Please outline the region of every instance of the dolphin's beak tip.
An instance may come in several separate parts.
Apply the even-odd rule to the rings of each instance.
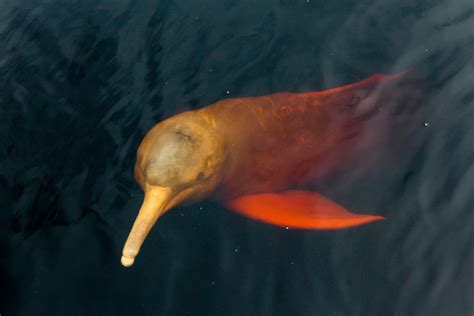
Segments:
[[[121,263],[124,267],[128,267],[132,266],[145,239],[160,215],[165,211],[171,195],[171,189],[163,187],[154,187],[145,191],[145,197],[134,223],[123,248],[122,252]]]
[[[124,267],[128,267],[132,266],[135,260],[134,258],[128,257],[124,255],[122,255],[121,259],[121,263]]]

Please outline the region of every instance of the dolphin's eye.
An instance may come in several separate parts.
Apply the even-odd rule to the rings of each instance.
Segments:
[[[197,175],[196,181],[204,180],[205,176],[203,171],[199,172],[198,177]]]

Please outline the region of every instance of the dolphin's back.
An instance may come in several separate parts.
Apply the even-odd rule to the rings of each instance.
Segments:
[[[376,75],[354,84],[320,92],[298,93],[279,93],[258,97],[230,99],[220,101],[203,109],[213,115],[226,145],[227,158],[220,185],[215,195],[219,199],[224,200],[245,194],[280,191],[306,183],[332,171],[343,163],[354,146],[365,122],[378,113],[380,106],[376,101],[380,89],[384,84],[396,81],[401,76],[390,76]]]

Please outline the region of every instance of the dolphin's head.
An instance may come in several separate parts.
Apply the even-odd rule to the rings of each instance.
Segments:
[[[134,224],[123,249],[121,264],[128,267],[132,265],[146,236],[159,217],[171,208],[179,204],[189,203],[199,201],[213,192],[219,181],[224,158],[224,147],[220,136],[215,127],[212,116],[202,111],[180,113],[158,124],[150,130],[143,140],[137,152],[137,158],[134,170],[135,178],[145,192],[145,198]]]

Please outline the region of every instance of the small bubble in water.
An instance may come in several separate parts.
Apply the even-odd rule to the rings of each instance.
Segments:
[[[230,94],[230,91],[228,90],[227,89],[226,94]]]
[[[199,207],[199,208],[202,212],[203,208],[203,207]]]
[[[235,247],[234,252],[238,252],[239,250],[240,249],[236,248]]]
[[[289,230],[289,227],[287,226],[284,228],[287,230]]]
[[[425,127],[428,127],[429,125],[428,121],[427,123],[426,121],[424,124]]]

